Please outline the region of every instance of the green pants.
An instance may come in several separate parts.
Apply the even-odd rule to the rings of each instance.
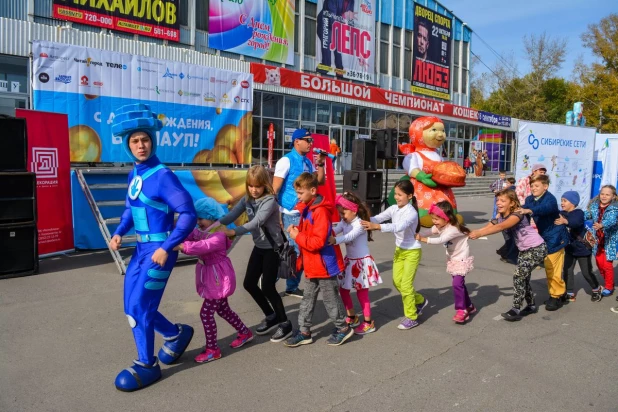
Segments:
[[[408,319],[416,320],[418,316],[416,306],[422,304],[426,299],[414,289],[414,281],[417,269],[421,259],[422,253],[422,249],[413,249],[407,250],[396,247],[394,256],[393,269],[393,281],[395,288],[401,293],[403,305],[404,314]]]

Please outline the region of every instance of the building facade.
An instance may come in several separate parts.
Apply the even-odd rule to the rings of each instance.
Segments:
[[[321,26],[317,0],[294,0],[294,46],[293,63],[285,64],[209,47],[209,16],[210,0],[165,0],[174,3],[178,23],[177,41],[173,41],[78,23],[54,18],[54,0],[4,0],[0,5],[0,112],[9,115],[17,107],[31,108],[31,42],[35,40],[51,41],[244,72],[253,71],[252,64],[279,67],[297,73],[318,76],[319,43],[316,39]],[[445,122],[447,137],[442,153],[443,157],[462,163],[473,147],[488,150],[490,168],[511,170],[515,151],[513,147],[517,120],[509,119],[508,123],[493,124],[474,111],[453,110],[444,112],[427,110],[425,105],[388,104],[361,96],[322,93],[314,88],[296,88],[256,81],[254,90],[253,125],[253,163],[264,163],[267,158],[268,145],[267,132],[272,123],[275,131],[274,160],[278,159],[289,149],[285,137],[294,128],[301,127],[336,138],[344,153],[344,166],[351,153],[352,140],[359,138],[375,138],[377,131],[387,129],[397,134],[400,142],[406,142],[408,127],[415,118],[425,115],[437,115]],[[360,87],[372,87],[373,92],[392,93],[398,96],[412,96],[444,106],[463,108],[469,107],[469,72],[471,37],[472,32],[465,22],[438,2],[430,0],[362,0],[368,4],[375,4],[372,14],[375,18],[374,44],[375,62],[371,83],[353,80],[345,81]],[[452,29],[448,51],[450,96],[448,100],[411,93],[415,43],[414,8],[417,3],[447,18]],[[121,3],[126,7],[132,6],[152,8],[153,13],[160,0],[84,1],[65,0],[67,4],[78,3]],[[383,166],[398,168],[402,157]]]

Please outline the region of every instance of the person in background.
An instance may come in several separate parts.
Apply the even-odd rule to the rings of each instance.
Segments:
[[[283,227],[298,226],[300,218],[300,212],[295,209],[298,200],[294,186],[294,180],[304,172],[314,173],[320,186],[325,182],[325,160],[326,156],[321,154],[317,156],[316,164],[317,170],[307,156],[311,152],[313,141],[310,132],[305,129],[296,129],[292,135],[292,150],[276,162],[272,186],[278,198],[278,202],[281,207],[281,219]],[[294,278],[287,279],[285,294],[293,297],[302,298],[303,292],[298,287],[301,281],[302,271],[299,271]],[[295,249],[297,254],[301,254],[293,238],[285,231],[288,239]]]
[[[495,195],[497,192],[501,191],[506,188],[506,172],[500,169],[499,174],[499,178],[490,184],[489,188],[494,194]],[[491,217],[492,219],[496,217],[496,200],[495,196],[494,196],[493,209],[492,215]]]
[[[471,164],[472,164],[469,157],[466,157],[463,162],[464,169],[466,172],[466,174],[470,174]]]
[[[565,303],[572,302],[576,300],[574,280],[574,268],[576,263],[578,263],[583,276],[592,289],[592,302],[600,302],[602,298],[602,288],[593,272],[591,258],[592,252],[580,241],[586,232],[584,221],[584,211],[576,208],[580,201],[580,197],[578,193],[574,191],[568,191],[562,194],[561,201],[562,210],[559,217],[553,222],[557,225],[566,225],[569,230],[570,238],[570,243],[565,249],[565,259],[563,271],[563,277],[566,287]]]
[[[516,187],[516,182],[515,178],[511,177],[508,177],[506,180],[507,184],[506,185],[506,189],[515,191]]]
[[[545,166],[541,163],[537,163],[532,166],[532,171],[531,175],[521,178],[517,183],[515,190],[520,204],[524,204],[527,197],[531,195],[530,183],[532,178],[542,174],[542,175],[546,174],[547,170]]]
[[[331,155],[336,156],[333,160],[333,168],[335,172],[335,174],[340,174],[341,164],[340,163],[341,150],[337,143],[336,139],[332,138],[331,137],[329,151]]]

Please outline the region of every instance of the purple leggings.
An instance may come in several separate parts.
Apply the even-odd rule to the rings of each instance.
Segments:
[[[214,316],[215,312],[222,318],[225,320],[240,333],[247,334],[249,331],[245,325],[234,311],[230,307],[227,298],[213,300],[205,298],[200,314],[204,329],[206,340],[206,349],[217,349],[217,328]]]
[[[468,308],[472,305],[467,289],[465,285],[465,276],[459,275],[452,275],[452,282],[455,305],[455,310],[464,310]]]

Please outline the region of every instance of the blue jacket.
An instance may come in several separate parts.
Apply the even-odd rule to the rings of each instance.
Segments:
[[[604,246],[607,260],[612,261],[618,259],[617,247],[618,247],[618,201],[614,201],[608,205],[601,222],[604,227]],[[598,221],[599,211],[599,204],[598,200],[589,205],[588,209],[585,215],[587,219],[591,219],[593,223]],[[596,255],[597,247],[596,245],[591,253]],[[595,238],[597,233],[594,230]]]
[[[579,237],[583,237],[586,233],[584,213],[581,209],[575,209],[570,212],[562,211],[561,210],[560,215],[566,218],[568,221],[567,227],[570,235],[570,244],[566,247],[565,251],[571,255],[577,257],[581,257],[590,256],[592,252],[582,242],[578,240]]]
[[[559,216],[559,208],[555,196],[549,192],[545,192],[537,201],[532,194],[526,198],[523,208],[532,210],[532,216],[537,226],[539,233],[546,243],[548,250],[548,254],[553,254],[566,247],[569,243],[569,234],[565,225],[555,225],[554,222]]]
[[[295,189],[293,184],[295,179],[307,169],[310,173],[312,169],[312,165],[309,159],[305,156],[300,155],[294,148],[289,153],[284,156],[288,158],[290,162],[290,168],[286,177],[283,182],[278,194],[278,198],[279,204],[289,211],[292,211],[296,205],[298,201]]]

